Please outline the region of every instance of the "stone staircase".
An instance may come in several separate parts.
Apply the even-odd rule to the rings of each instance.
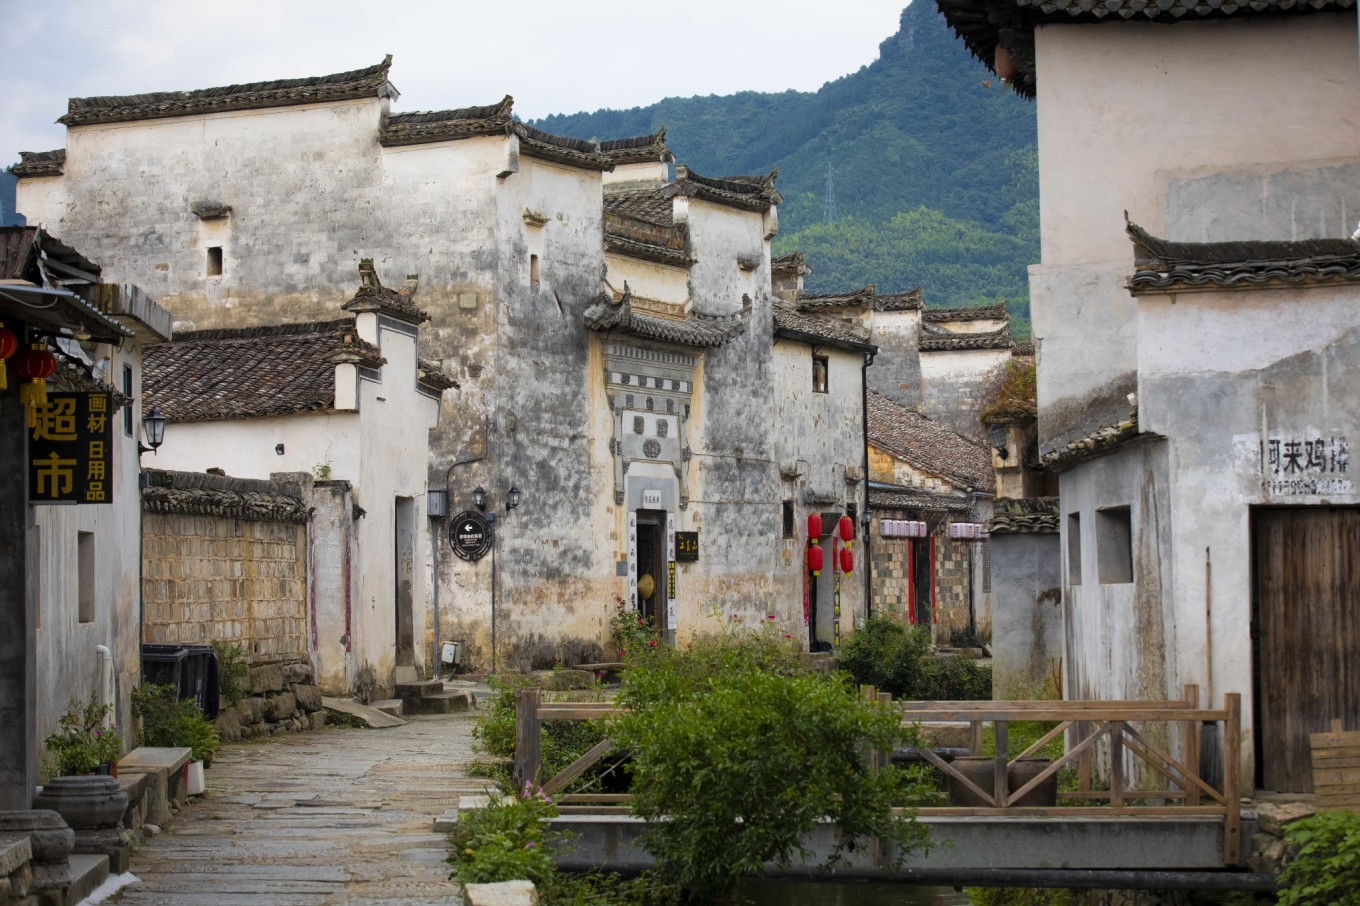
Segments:
[[[399,667],[394,670],[395,695],[402,703],[403,716],[443,714],[469,710],[475,707],[471,690],[446,690],[443,682],[438,680],[420,680],[412,667]]]

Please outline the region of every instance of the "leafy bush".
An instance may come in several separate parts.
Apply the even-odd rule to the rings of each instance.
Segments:
[[[555,870],[546,842],[545,822],[557,814],[557,810],[542,792],[527,787],[522,797],[502,797],[484,808],[460,812],[458,824],[449,837],[453,852],[448,860],[453,866],[453,874],[462,883],[492,883],[511,880],[526,879],[542,886],[553,877]]]
[[[662,876],[710,894],[725,891],[742,875],[761,874],[767,862],[785,865],[811,857],[802,840],[819,820],[837,821],[839,836],[830,863],[870,835],[896,842],[900,856],[925,844],[926,832],[909,816],[894,815],[892,805],[923,793],[916,775],[891,766],[875,773],[865,762],[865,751],[891,749],[909,734],[892,712],[862,701],[842,677],[803,673],[792,645],[758,633],[734,637],[699,641],[688,650],[658,649],[630,664],[619,700],[633,709],[611,723],[612,736],[633,754],[633,811],[649,822],[642,843],[662,864]]]
[[[178,699],[178,691],[174,685],[142,684],[132,691],[133,715],[142,719],[142,729],[139,744],[156,747],[189,747],[192,751],[191,758],[196,761],[201,760],[210,765],[218,750],[219,738],[216,728],[203,714],[195,701]]]
[[[46,737],[45,748],[54,761],[53,768],[58,776],[88,774],[98,766],[115,760],[122,754],[122,740],[111,718],[113,706],[99,704],[96,693],[92,692],[88,700],[83,705],[73,698],[69,701],[67,710],[59,720],[60,732]]]
[[[1298,850],[1297,856],[1288,864],[1280,878],[1279,906],[1357,906],[1360,902],[1360,812],[1324,811],[1286,826],[1285,840]]]
[[[991,672],[970,659],[936,657],[931,648],[929,629],[923,627],[909,628],[889,618],[877,617],[871,619],[846,642],[840,662],[857,683],[873,686],[903,700],[985,700],[991,697]]]
[[[218,661],[219,683],[222,697],[228,699],[232,706],[237,706],[246,695],[249,669],[245,659],[245,649],[242,644],[214,641],[212,645]]]

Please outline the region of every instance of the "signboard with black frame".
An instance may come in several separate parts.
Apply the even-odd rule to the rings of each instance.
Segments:
[[[695,531],[676,531],[675,536],[676,540],[675,544],[676,552],[675,558],[677,562],[696,562],[699,558],[699,533]]]
[[[110,504],[113,496],[112,449],[112,397],[110,393],[47,393],[47,404],[35,407],[29,424],[28,465],[28,499],[31,504]]]

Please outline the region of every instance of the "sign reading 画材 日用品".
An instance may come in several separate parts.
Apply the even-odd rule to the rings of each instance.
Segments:
[[[29,501],[35,504],[106,504],[112,502],[111,436],[111,393],[48,393],[46,404],[36,407],[29,439],[28,475]]]

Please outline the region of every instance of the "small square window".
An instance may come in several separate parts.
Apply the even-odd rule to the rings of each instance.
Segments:
[[[813,392],[828,393],[828,381],[829,363],[827,357],[814,355],[812,362],[812,370]]]
[[[540,280],[539,273],[539,256],[535,254],[530,254],[530,279],[531,285],[535,286],[539,285]]]
[[[1100,584],[1124,584],[1133,582],[1131,512],[1128,506],[1099,509],[1096,516],[1098,570]]]
[[[221,276],[223,273],[223,248],[219,246],[207,247],[207,255],[206,270],[207,276]]]

